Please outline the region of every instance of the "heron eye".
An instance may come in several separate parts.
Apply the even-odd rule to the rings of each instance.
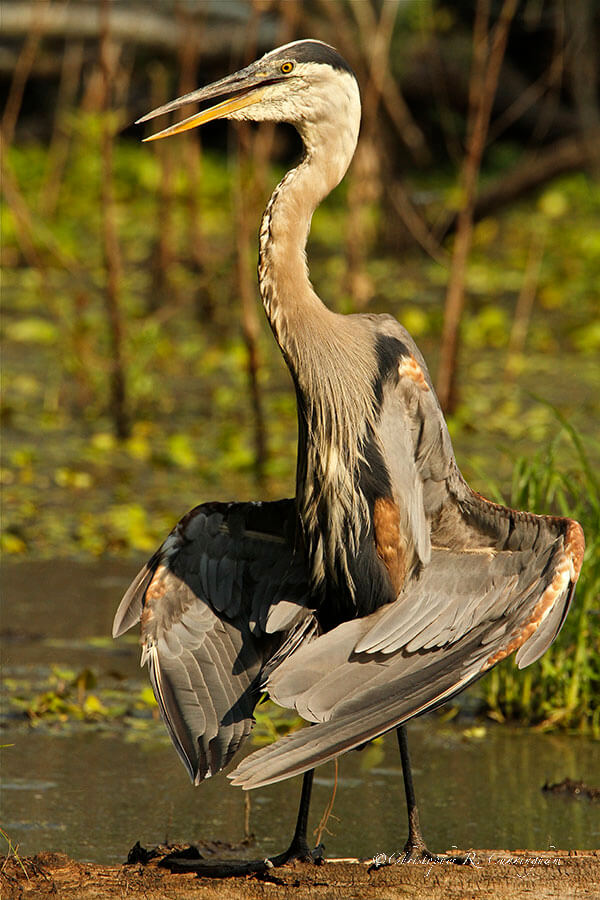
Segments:
[[[293,69],[295,65],[291,62],[284,62],[281,66],[281,72],[285,74],[286,74],[290,73]]]

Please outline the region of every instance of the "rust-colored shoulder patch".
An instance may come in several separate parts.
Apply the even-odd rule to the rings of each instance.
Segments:
[[[422,390],[429,391],[429,387],[425,378],[423,371],[413,356],[411,355],[402,358],[399,363],[398,370],[400,377],[408,377],[418,385]]]
[[[380,497],[375,500],[373,518],[377,553],[387,569],[395,594],[399,593],[404,583],[407,568],[406,551],[405,543],[401,536],[399,511],[397,506],[391,498]]]

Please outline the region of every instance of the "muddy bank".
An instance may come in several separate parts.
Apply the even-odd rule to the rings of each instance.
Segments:
[[[125,898],[151,900],[212,900],[226,896],[232,900],[279,900],[293,894],[295,900],[371,900],[393,900],[410,897],[419,900],[460,900],[465,897],[513,900],[534,896],[536,900],[596,898],[600,887],[600,851],[527,851],[479,850],[470,852],[473,866],[460,866],[445,864],[398,864],[374,868],[372,864],[353,860],[330,860],[319,866],[296,865],[272,869],[262,874],[231,878],[203,878],[194,873],[174,874],[159,866],[160,858],[146,865],[138,863],[119,866],[78,863],[63,854],[45,853],[29,858],[8,858],[1,863],[2,897],[6,900],[41,900],[59,897],[63,900],[108,900]]]

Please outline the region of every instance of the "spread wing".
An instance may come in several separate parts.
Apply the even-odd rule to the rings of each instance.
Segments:
[[[310,769],[448,700],[506,656],[518,649],[517,660],[521,668],[537,659],[555,638],[566,616],[583,558],[583,532],[576,522],[521,513],[488,503],[459,481],[438,531],[433,527],[431,557],[420,573],[408,580],[396,601],[363,618],[347,621],[299,650],[272,673],[266,688],[275,701],[296,709],[306,720],[317,723],[249,756],[232,774],[233,782],[248,789],[275,782]],[[447,544],[453,533],[449,524],[460,515],[454,548]]]
[[[305,567],[293,551],[294,503],[288,500],[271,503],[203,504],[186,515],[133,582],[116,612],[113,628],[115,638],[141,619],[142,664],[147,661],[152,685],[163,718],[175,747],[195,783],[219,771],[227,764],[251,729],[253,709],[260,695],[260,681],[272,667],[316,632],[316,621],[308,608]]]

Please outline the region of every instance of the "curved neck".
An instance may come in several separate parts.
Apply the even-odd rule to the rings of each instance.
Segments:
[[[300,374],[311,336],[318,338],[323,328],[330,328],[334,314],[327,309],[314,291],[309,279],[305,250],[313,212],[319,204],[342,179],[353,156],[358,134],[359,118],[354,117],[341,128],[325,121],[315,125],[304,125],[301,132],[305,149],[304,155],[299,165],[287,173],[275,190],[262,218],[259,241],[259,261],[258,272],[261,297],[269,322],[294,377]]]

